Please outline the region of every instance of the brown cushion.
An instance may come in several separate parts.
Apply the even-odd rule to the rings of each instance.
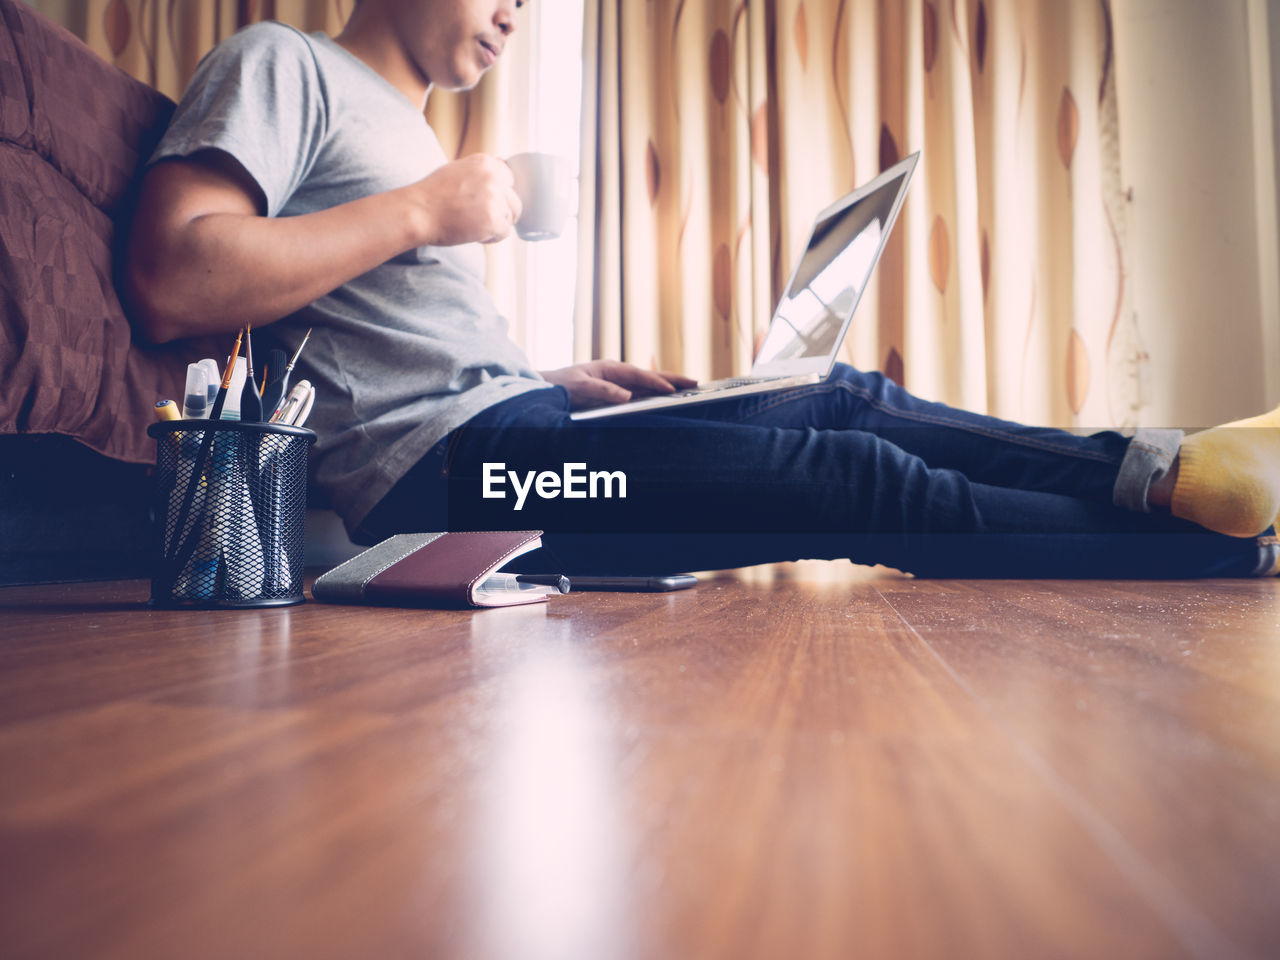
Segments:
[[[144,433],[157,398],[180,398],[187,360],[199,357],[199,345],[185,344],[161,348],[137,344],[113,284],[117,235],[123,236],[122,215],[130,211],[139,168],[162,133],[174,106],[168,99],[98,58],[75,37],[14,0],[0,0],[0,433],[56,433],[72,436],[106,456],[138,463],[154,460],[154,443]]]
[[[127,194],[141,162],[149,156],[167,124],[175,105],[168,98],[99,58],[75,36],[14,0],[0,0],[0,23],[9,28],[0,35],[0,138],[34,150],[76,186],[96,206],[114,216]]]

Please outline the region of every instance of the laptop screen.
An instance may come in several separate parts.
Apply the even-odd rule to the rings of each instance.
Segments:
[[[856,306],[868,282],[894,220],[914,164],[914,156],[819,215],[798,266],[776,310],[769,331],[754,364],[752,374],[773,373],[760,368],[784,365],[787,373],[814,370],[825,373],[836,355]]]

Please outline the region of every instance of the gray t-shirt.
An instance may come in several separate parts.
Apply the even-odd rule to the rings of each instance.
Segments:
[[[507,325],[484,286],[484,254],[478,243],[454,247],[421,247],[398,256],[254,336],[255,360],[260,370],[269,339],[293,353],[309,326],[315,329],[290,380],[309,379],[316,387],[315,407],[307,424],[320,435],[311,457],[314,481],[330,496],[350,531],[435,442],[482,410],[517,394],[547,386],[507,334]],[[307,35],[280,23],[262,23],[247,27],[222,43],[202,61],[151,161],[214,148],[232,155],[263,189],[269,217],[304,215],[416,182],[447,161],[423,114],[386,80],[323,33]]]

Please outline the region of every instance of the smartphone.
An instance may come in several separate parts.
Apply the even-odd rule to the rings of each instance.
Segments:
[[[666,592],[689,588],[697,584],[697,577],[685,574],[662,576],[569,576],[571,592],[586,591]]]

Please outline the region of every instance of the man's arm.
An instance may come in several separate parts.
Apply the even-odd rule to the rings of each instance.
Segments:
[[[248,323],[261,327],[288,315],[404,251],[428,244],[441,246],[499,240],[508,236],[521,211],[509,167],[502,161],[480,153],[442,166],[428,177],[408,186],[300,217],[266,217],[262,190],[235,160],[218,151],[206,151],[187,159],[162,161],[146,174],[130,242],[123,290],[145,337],[157,342],[204,334],[233,332]]]

